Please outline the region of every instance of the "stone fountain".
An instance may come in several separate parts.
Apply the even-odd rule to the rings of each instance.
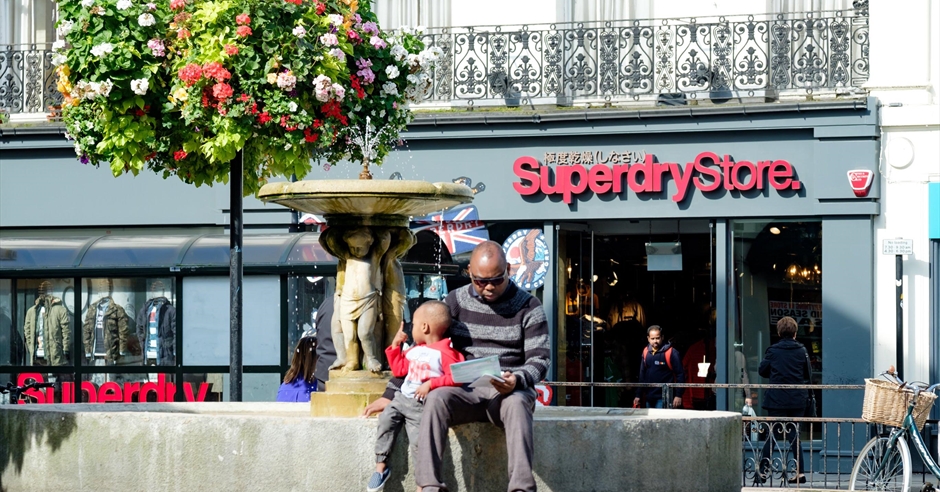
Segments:
[[[364,158],[359,180],[317,180],[266,184],[260,191],[259,198],[264,201],[276,203],[299,211],[324,216],[329,227],[319,238],[323,248],[338,259],[337,278],[331,334],[338,356],[332,367],[327,392],[311,395],[311,410],[314,416],[346,417],[358,415],[367,403],[382,395],[388,375],[383,373],[384,349],[401,325],[406,303],[404,276],[399,261],[416,242],[409,226],[410,217],[423,215],[472,201],[473,193],[468,186],[451,183],[431,183],[423,181],[373,180],[368,166],[384,133],[374,130],[367,119],[366,127],[352,130],[351,141],[361,147]]]

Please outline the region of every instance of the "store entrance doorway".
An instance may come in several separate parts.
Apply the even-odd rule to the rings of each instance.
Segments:
[[[714,226],[707,220],[653,220],[649,221],[598,221],[586,223],[563,223],[556,226],[559,263],[557,290],[558,347],[557,374],[560,381],[592,383],[638,382],[643,349],[647,344],[647,327],[659,324],[663,338],[682,354],[684,365],[691,369],[690,382],[713,382],[715,358],[715,306],[713,265],[714,249]],[[632,388],[571,386],[558,388],[558,404],[572,406],[631,407],[636,393]],[[687,392],[682,404],[689,408],[715,409],[715,399],[712,391],[698,390]],[[698,363],[710,363],[706,377],[697,377]]]

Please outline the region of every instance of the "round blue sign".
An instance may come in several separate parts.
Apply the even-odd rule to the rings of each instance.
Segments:
[[[513,282],[525,290],[533,290],[542,286],[550,267],[550,259],[547,245],[542,229],[521,229],[512,233],[502,245],[509,264]]]

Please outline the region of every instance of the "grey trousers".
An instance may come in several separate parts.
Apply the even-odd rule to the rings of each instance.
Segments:
[[[409,441],[409,447],[413,457],[417,448],[419,425],[423,409],[423,405],[413,398],[409,398],[397,391],[393,399],[380,414],[378,420],[378,434],[375,447],[376,461],[378,463],[387,461],[388,456],[393,448],[396,436],[404,422]]]
[[[509,491],[535,492],[536,488],[532,467],[533,449],[533,415],[536,397],[536,392],[532,389],[514,391],[508,395],[502,396],[493,388],[442,387],[429,392],[424,408],[424,414],[421,421],[417,459],[415,463],[416,480],[423,492],[434,492],[449,490],[443,482],[442,465],[444,449],[448,439],[448,427],[473,422],[491,422],[505,430],[508,455]]]

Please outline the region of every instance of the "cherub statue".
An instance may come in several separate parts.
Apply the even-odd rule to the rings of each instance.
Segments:
[[[380,315],[383,284],[381,259],[390,246],[391,236],[387,230],[372,231],[366,227],[349,228],[331,227],[321,235],[321,244],[332,254],[339,259],[337,282],[338,299],[334,319],[339,318],[340,334],[333,325],[333,339],[338,357],[329,369],[341,368],[345,371],[357,370],[360,366],[359,353],[361,343],[364,367],[373,372],[380,372],[382,368],[380,358],[382,349],[380,340],[376,341],[377,326],[381,327]]]
[[[415,236],[408,228],[399,227],[390,229],[392,237],[391,245],[382,259],[382,269],[384,274],[383,301],[382,309],[384,320],[384,346],[389,344],[399,329],[404,318],[404,310],[406,305],[405,282],[401,265],[399,261],[415,243]]]

